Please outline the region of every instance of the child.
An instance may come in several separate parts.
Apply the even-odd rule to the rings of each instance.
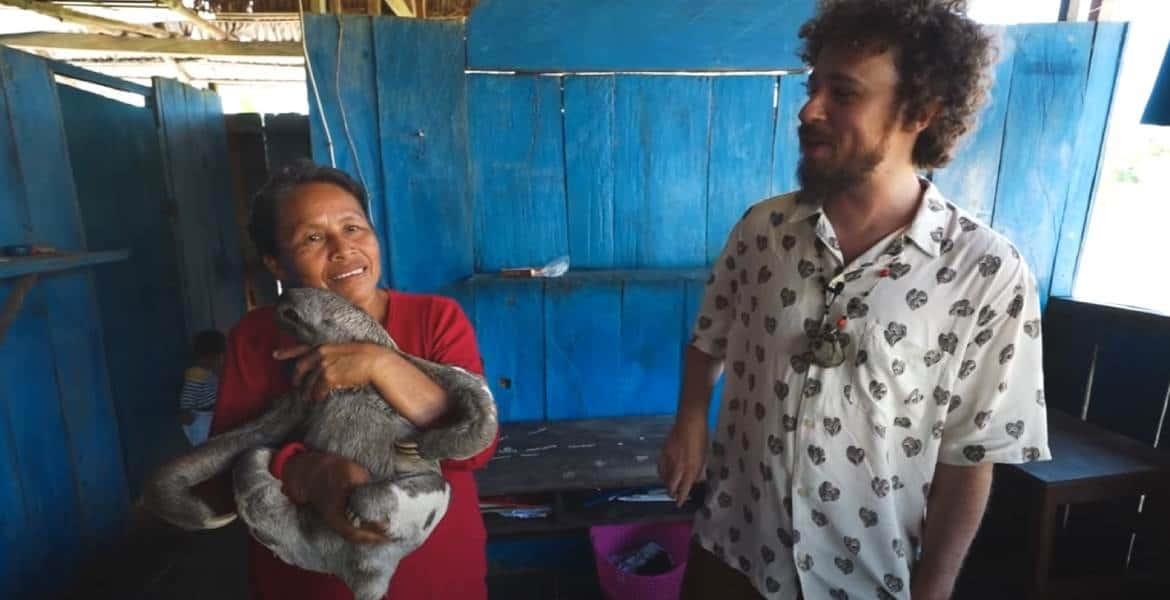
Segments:
[[[218,330],[206,330],[197,334],[193,341],[194,365],[186,370],[180,399],[181,423],[185,434],[192,446],[198,446],[207,439],[214,410],[219,379],[219,374],[222,368],[226,346],[226,337]]]

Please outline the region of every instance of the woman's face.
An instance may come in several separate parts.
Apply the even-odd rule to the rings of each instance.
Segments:
[[[276,277],[292,287],[313,287],[329,289],[360,307],[367,308],[376,298],[380,273],[380,252],[377,237],[357,199],[342,188],[329,183],[314,182],[298,186],[291,197],[278,206],[276,223],[277,257],[264,257],[265,264]]]

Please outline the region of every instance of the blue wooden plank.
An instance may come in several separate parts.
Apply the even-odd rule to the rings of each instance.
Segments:
[[[576,283],[593,282],[608,282],[619,283],[629,281],[694,281],[701,282],[706,281],[709,271],[705,268],[672,268],[668,269],[591,270],[571,270],[556,278],[556,281]],[[490,273],[474,275],[466,280],[474,284],[485,281],[508,280],[516,279],[500,274]]]
[[[473,74],[468,77],[468,114],[471,193],[476,215],[476,270],[482,272],[511,267],[539,266],[568,253],[565,189],[565,162],[562,131],[560,77]]]
[[[166,194],[154,116],[148,108],[137,107],[62,85],[59,92],[87,243],[93,248],[126,247],[132,252],[129,260],[93,270],[111,388],[117,416],[128,490],[136,494],[145,475],[163,460],[180,452],[188,445],[177,424],[177,388],[188,356],[173,225],[160,201]],[[176,343],[157,344],[156,339],[170,339]]]
[[[773,140],[773,172],[771,194],[781,194],[796,190],[798,186],[796,171],[799,160],[799,141],[797,135],[799,123],[798,115],[806,100],[807,94],[805,87],[808,77],[806,72],[783,75],[779,77],[776,103],[775,132]]]
[[[73,180],[69,177],[68,160],[55,83],[44,61],[30,54],[4,49],[0,55],[1,71],[11,116],[11,131],[18,153],[31,227],[37,241],[63,249],[81,250],[81,228]]]
[[[465,68],[465,24],[455,21],[385,18],[373,20],[374,48],[377,56],[375,80],[365,79],[366,93],[377,91],[379,140],[382,151],[381,163],[388,206],[389,256],[394,287],[412,291],[432,291],[472,273],[474,258],[474,218],[467,178],[467,98]]]
[[[772,145],[775,122],[773,99],[777,84],[776,77],[721,77],[713,79],[712,94],[709,167],[707,200],[706,265],[717,258],[732,227],[748,206],[765,198],[771,186],[772,166]]]
[[[475,326],[489,384],[493,392],[502,421],[540,420],[545,418],[545,345],[544,292],[542,280],[483,281],[475,286]]]
[[[26,512],[11,419],[14,412],[8,393],[0,394],[0,510],[4,516],[0,521],[0,597],[11,598],[26,598],[32,592],[27,589],[25,579],[29,576],[25,543],[41,533],[32,529],[25,517]],[[0,390],[4,390],[17,379],[5,371],[4,362],[12,351],[9,346],[0,342]],[[7,216],[12,205],[13,196],[0,191],[0,216]],[[0,281],[0,298],[6,298],[12,287],[9,282]],[[5,116],[3,94],[0,92],[0,116]],[[0,161],[0,178],[10,164]],[[3,131],[0,141],[7,136],[7,131]]]
[[[194,332],[211,327],[214,322],[214,308],[206,275],[209,271],[205,249],[201,244],[202,203],[187,200],[200,186],[194,169],[190,168],[195,145],[190,108],[184,86],[173,79],[154,78],[155,103],[168,190],[166,202],[176,224],[174,241],[179,262],[180,279],[183,289],[185,323],[188,340]]]
[[[549,281],[546,285],[544,314],[545,328],[546,414],[551,420],[623,415],[624,403],[614,386],[614,374],[622,372],[621,353],[621,284],[616,282],[581,284],[571,282]]]
[[[1170,384],[1170,361],[1165,360],[1166,341],[1170,336],[1170,322],[1163,322],[1161,327],[1125,323],[1113,318],[1106,338],[1100,342],[1092,383],[1093,387],[1086,420],[1106,429],[1152,445],[1157,437],[1162,414]]]
[[[620,404],[621,415],[673,414],[676,410],[680,385],[682,352],[686,338],[681,330],[686,302],[686,281],[659,282],[629,281],[623,287],[621,299],[621,370],[613,380],[617,384],[615,402]]]
[[[81,540],[79,534],[82,524],[69,442],[58,396],[60,387],[70,382],[59,381],[54,370],[54,354],[47,326],[49,317],[44,288],[38,285],[27,294],[21,315],[11,326],[0,350],[0,397],[6,402],[24,503],[25,536],[17,545],[21,549],[16,569],[25,576],[26,597],[52,597],[67,582],[59,574],[74,572],[81,558]]]
[[[54,475],[73,479],[75,496],[66,498],[64,487],[53,487],[51,513],[71,509],[77,512],[75,527],[67,533],[72,539],[60,541],[71,549],[78,538],[87,550],[94,550],[97,541],[117,531],[128,500],[118,441],[118,430],[109,393],[99,319],[89,273],[84,271],[41,281],[39,291],[47,305],[47,331],[52,353],[45,364],[54,370],[56,385],[40,387],[41,402],[60,412],[42,421],[52,428],[62,416],[65,429],[56,441],[71,457],[67,467]],[[20,116],[13,120],[14,134],[19,146],[35,238],[64,248],[85,249],[85,244],[57,89],[47,64],[38,58],[16,54],[7,57],[6,65],[16,85],[9,95],[12,112]],[[79,557],[65,553],[63,567]],[[18,453],[27,449],[18,444]]]
[[[687,281],[684,293],[684,326],[683,341],[689,345],[705,290],[705,279],[703,282],[697,281]],[[717,425],[724,384],[724,379],[721,375],[717,380],[712,392],[708,414],[708,426],[713,430]]]
[[[1005,133],[1004,128],[1011,94],[1016,38],[1004,27],[988,28],[998,38],[999,60],[995,67],[989,96],[974,128],[961,142],[950,164],[933,172],[932,179],[949,199],[965,209],[985,223],[991,223],[1001,164],[1001,151]]]
[[[1017,40],[1012,80],[992,226],[1014,242],[1035,273],[1041,298],[1046,298],[1069,184],[1069,178],[1078,126],[1093,34],[1093,23],[1064,23],[1057,25],[1020,25],[1008,29]]]
[[[15,410],[6,388],[24,381],[24,373],[19,380],[10,370],[14,366],[7,361],[8,356],[22,350],[0,341],[0,514],[6,515],[0,521],[0,597],[24,598],[33,591],[27,585],[35,582],[30,566],[36,564],[25,548],[27,541],[43,545],[27,519],[15,438],[12,427],[12,418],[24,416]],[[16,142],[11,130],[11,117],[7,95],[13,84],[5,65],[8,51],[0,47],[0,243],[30,242],[31,227]],[[12,280],[0,280],[0,298],[6,298],[12,289]]]
[[[1050,295],[1067,295],[1071,293],[1092,199],[1095,193],[1105,134],[1127,31],[1127,24],[1098,22],[1096,26],[1081,119],[1074,148],[1075,155],[1069,194],[1067,198],[1053,269]]]
[[[614,95],[615,81],[612,75],[599,76],[565,76],[563,85],[565,168],[569,248],[573,268],[604,268],[614,265],[614,170],[613,159]]]
[[[129,497],[122,459],[118,424],[109,387],[101,322],[91,274],[83,271],[41,281],[49,303],[48,333],[52,345],[60,405],[64,418],[83,519],[79,530],[87,554],[109,549],[123,529]]]
[[[11,131],[9,117],[9,103],[7,99],[7,92],[11,86],[10,81],[0,70],[0,216],[0,243],[8,244],[32,241],[29,235],[32,229],[31,220],[25,200],[26,196],[18,155],[19,151],[16,140]],[[2,69],[9,51],[0,47],[0,67]]]
[[[773,69],[799,66],[797,29],[813,14],[814,0],[739,0],[733,9],[704,0],[612,0],[602,3],[573,0],[547,0],[537,3],[502,0],[482,0],[471,15],[468,36],[468,64],[471,68],[530,71],[644,71]]]
[[[706,264],[706,192],[711,83],[710,77],[619,76],[616,81],[614,144],[615,264],[622,267],[667,267],[698,266]]]
[[[313,159],[320,164],[331,164],[324,128],[327,123],[333,146],[332,155],[336,161],[335,166],[361,181],[366,188],[370,199],[370,216],[376,228],[383,253],[382,285],[395,284],[391,250],[391,230],[387,223],[391,199],[387,197],[382,162],[382,149],[376,134],[379,130],[379,95],[381,91],[377,74],[371,18],[358,16],[322,15],[305,15],[305,33],[308,53],[325,117],[324,124],[313,93],[309,92],[310,113],[309,117]],[[399,60],[393,57],[409,51],[405,47],[380,56],[384,60]],[[394,169],[408,168],[406,163],[388,165]]]
[[[245,309],[243,254],[240,237],[245,234],[236,213],[236,199],[229,160],[226,129],[220,97],[214,91],[197,90],[201,110],[200,134],[206,153],[206,160],[203,164],[205,182],[209,188],[206,200],[212,227],[207,233],[215,254],[213,275],[214,287],[215,328],[226,332],[242,317]]]
[[[0,258],[0,278],[7,278],[36,273],[45,273],[123,261],[129,257],[129,250],[111,250],[96,252],[83,252],[54,256],[4,257]]]

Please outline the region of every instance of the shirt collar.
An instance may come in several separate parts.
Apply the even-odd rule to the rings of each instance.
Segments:
[[[919,178],[925,187],[922,199],[914,218],[906,231],[906,237],[912,241],[922,250],[932,257],[938,257],[951,212],[948,208],[948,202],[935,185],[928,180]]]
[[[925,189],[913,220],[905,232],[905,236],[923,251],[932,257],[940,256],[940,248],[949,218],[948,202],[939,189],[931,182],[923,177],[919,179]],[[816,218],[818,223],[823,216],[823,208],[820,200],[808,199],[798,194],[796,198],[796,204],[791,221],[801,221]]]

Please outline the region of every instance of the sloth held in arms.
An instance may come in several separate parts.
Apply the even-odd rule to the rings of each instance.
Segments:
[[[304,569],[337,575],[360,600],[381,599],[400,560],[423,543],[446,512],[451,488],[440,472],[439,459],[470,457],[490,443],[498,428],[494,401],[482,379],[460,368],[443,365],[399,353],[446,391],[453,407],[443,426],[421,431],[391,408],[371,385],[331,391],[324,401],[312,402],[309,389],[295,389],[274,402],[271,409],[254,421],[210,439],[207,443],[161,467],[148,481],[144,497],[147,507],[166,520],[189,531],[217,527],[230,523],[234,515],[216,515],[210,505],[192,493],[192,488],[232,468],[236,510],[257,540],[286,562]],[[350,495],[347,514],[356,527],[377,527],[390,542],[379,544],[352,544],[333,531],[310,506],[292,504],[269,469],[274,447],[287,439],[303,439],[307,446],[340,455],[364,466],[372,477]],[[319,288],[287,289],[274,313],[278,326],[304,344],[371,343],[399,351],[390,336],[373,317],[336,294]]]

